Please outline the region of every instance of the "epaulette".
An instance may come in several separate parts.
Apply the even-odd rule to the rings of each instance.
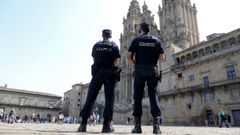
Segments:
[[[111,41],[112,46],[115,46],[117,44],[113,41]]]
[[[101,41],[96,42],[96,44],[99,44],[103,41],[99,40]]]

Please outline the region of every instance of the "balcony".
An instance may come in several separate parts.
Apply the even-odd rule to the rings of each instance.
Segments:
[[[192,61],[185,62],[185,66],[187,66],[195,64],[201,62],[203,62],[210,59],[218,58],[218,57],[226,55],[230,53],[239,51],[240,49],[240,45],[236,45],[231,47],[230,47],[226,49],[221,50],[207,55],[203,56],[197,58],[192,60]]]
[[[160,96],[170,95],[174,94],[178,94],[187,92],[191,92],[200,91],[206,89],[210,89],[216,87],[232,84],[235,84],[240,83],[240,77],[237,77],[237,78],[230,80],[221,80],[213,82],[210,82],[208,86],[207,86],[203,84],[199,84],[194,86],[183,88],[177,88],[177,89],[173,91],[171,90],[164,92],[160,92]]]
[[[173,71],[180,71],[185,69],[185,64],[183,63],[180,63],[173,65],[172,68]]]
[[[207,60],[208,60],[220,57],[226,55],[230,53],[236,52],[240,50],[240,45],[238,44],[234,46],[231,46],[231,47],[221,50],[220,50],[216,52],[203,56],[197,57],[193,59],[183,63],[182,61],[182,63],[178,63],[172,66],[172,70],[175,71],[184,70],[185,68],[185,67],[195,64],[203,62]]]

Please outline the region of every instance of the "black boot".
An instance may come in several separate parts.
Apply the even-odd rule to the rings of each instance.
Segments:
[[[87,124],[81,124],[79,128],[78,127],[78,132],[86,132],[86,130]]]
[[[88,118],[82,117],[82,121],[78,129],[78,132],[86,132],[87,124],[87,122]]]
[[[114,132],[114,128],[112,126],[112,122],[110,121],[104,120],[103,124],[102,133],[110,133]]]
[[[159,125],[160,127],[160,117],[153,117],[153,133],[156,134],[161,134],[161,131]]]
[[[141,124],[141,118],[139,117],[134,117],[134,128],[132,129],[132,133],[142,133]]]

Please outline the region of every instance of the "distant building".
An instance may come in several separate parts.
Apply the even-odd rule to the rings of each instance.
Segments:
[[[86,99],[88,91],[89,84],[83,84],[79,83],[81,84],[76,84],[72,86],[72,89],[64,93],[63,104],[63,112],[65,116],[76,117],[74,118],[79,118],[80,110],[81,109],[82,109]],[[99,92],[98,97],[97,97],[93,111],[98,113],[101,116],[103,112],[103,106],[105,101],[104,96],[104,91],[102,88]]]
[[[30,116],[34,113],[35,115],[40,114],[44,117],[48,117],[57,116],[58,114],[61,110],[62,102],[61,97],[53,94],[24,90],[12,88],[8,88],[6,84],[4,87],[0,86],[0,108],[4,108],[4,112],[7,114],[12,110],[16,111],[17,116],[22,117],[26,115]]]
[[[221,36],[225,34],[226,33],[214,33],[206,37],[207,39],[207,41],[209,41]]]

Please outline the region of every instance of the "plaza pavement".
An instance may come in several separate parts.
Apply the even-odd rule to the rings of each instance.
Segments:
[[[30,123],[22,124],[24,123],[18,124],[12,124],[0,123],[0,135],[91,135],[98,134],[105,135],[101,133],[102,125],[90,126],[88,126],[87,131],[87,133],[80,133],[76,132],[77,129],[79,125],[77,124],[61,124],[63,125],[55,124],[40,124]],[[161,135],[240,135],[240,128],[234,127],[227,128],[209,127],[197,127],[177,126],[163,126],[161,127],[162,133]],[[116,135],[127,135],[131,134],[132,125],[113,125],[115,129],[115,133],[112,134]],[[143,134],[149,135],[152,134],[152,126],[142,126]]]

